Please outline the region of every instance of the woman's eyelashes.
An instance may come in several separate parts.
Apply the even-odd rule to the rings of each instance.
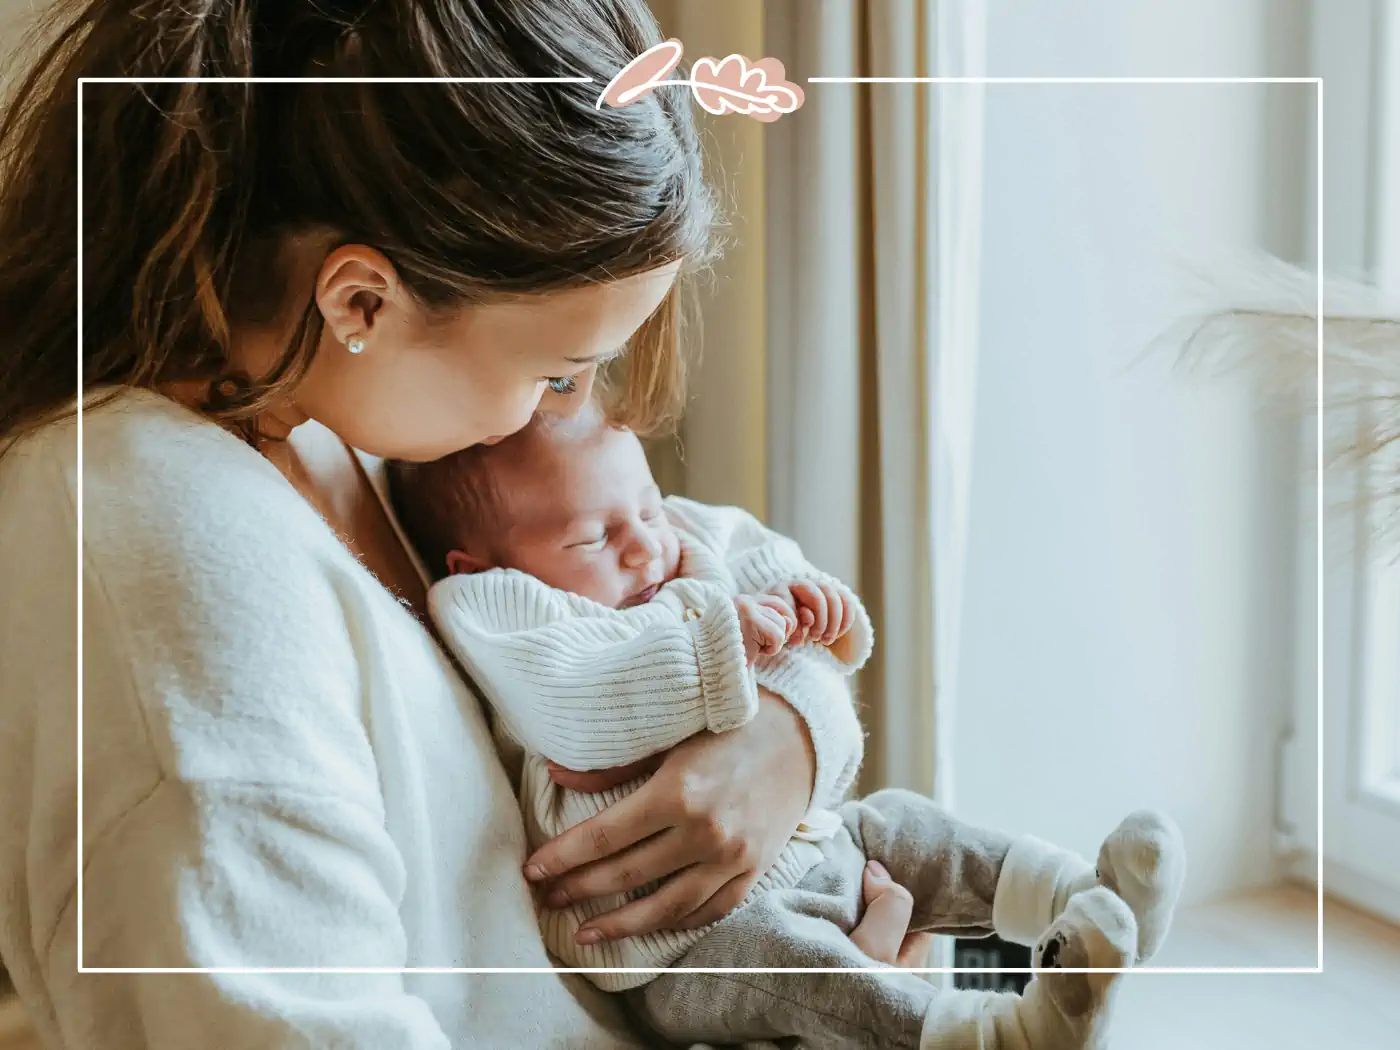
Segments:
[[[577,389],[577,381],[575,376],[566,376],[562,377],[546,377],[545,382],[551,392],[557,395],[564,396],[575,393]]]

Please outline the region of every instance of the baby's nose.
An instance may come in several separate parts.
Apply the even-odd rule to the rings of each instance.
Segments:
[[[641,567],[655,559],[660,554],[660,546],[656,539],[645,531],[640,531],[633,534],[632,541],[628,544],[626,556],[627,564],[631,567]]]

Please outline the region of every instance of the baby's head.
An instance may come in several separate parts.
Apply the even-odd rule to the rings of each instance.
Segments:
[[[390,463],[390,491],[399,519],[435,576],[507,567],[529,573],[549,585],[615,608],[643,603],[676,574],[680,557],[678,537],[662,510],[661,494],[653,479],[639,439],[630,432],[609,427],[598,410],[588,407],[572,418],[538,416],[525,429],[494,445],[479,445],[427,464]]]

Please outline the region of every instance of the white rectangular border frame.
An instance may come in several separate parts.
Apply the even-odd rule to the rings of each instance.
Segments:
[[[87,974],[355,974],[430,974],[471,973],[514,974],[627,972],[664,974],[665,968],[493,967],[88,967],[83,964],[84,907],[83,902],[83,697],[84,675],[83,650],[83,310],[83,149],[82,120],[84,89],[87,84],[192,83],[208,82],[261,83],[593,83],[589,77],[519,78],[391,78],[193,77],[143,78],[78,78],[78,202],[77,260],[78,264],[76,473],[78,493],[76,514],[77,600],[77,889],[77,972]],[[1312,84],[1316,87],[1317,289],[1318,478],[1323,472],[1323,278],[1323,174],[1324,85],[1322,77],[854,77],[809,77],[808,84],[902,83],[996,85],[1095,84]],[[1064,971],[1081,973],[1276,974],[1318,974],[1323,972],[1324,891],[1323,886],[1323,721],[1322,717],[1323,647],[1323,610],[1319,601],[1317,642],[1318,798],[1317,965],[1313,967],[1144,967],[1140,969],[1077,969]],[[887,968],[792,968],[792,972],[820,974],[881,973]],[[986,973],[985,968],[931,967],[907,971],[931,974]],[[1320,528],[1317,556],[1318,595],[1323,594],[1323,547]],[[707,973],[770,972],[763,968],[734,967],[696,970]],[[1319,483],[1317,498],[1318,521],[1323,521],[1322,487]],[[1000,968],[1001,973],[1032,974],[1031,968]]]

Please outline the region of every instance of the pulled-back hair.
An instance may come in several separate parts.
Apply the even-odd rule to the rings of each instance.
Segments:
[[[703,261],[709,249],[714,205],[701,177],[699,148],[685,93],[660,91],[625,108],[594,107],[599,92],[618,68],[661,38],[642,0],[59,0],[33,38],[43,49],[13,93],[0,126],[0,440],[64,412],[77,390],[78,77],[592,77],[592,83],[87,83],[82,90],[83,388],[215,379],[206,412],[230,424],[245,422],[293,389],[311,365],[323,324],[309,288],[288,289],[282,249],[294,235],[328,235],[334,243],[363,243],[384,252],[422,304],[441,308],[622,278],[678,260]],[[674,291],[637,334],[613,384],[612,417],[643,433],[665,428],[679,410],[685,368],[678,347],[678,292]],[[281,360],[267,377],[233,376],[227,354],[232,326],[285,318],[300,318]]]

